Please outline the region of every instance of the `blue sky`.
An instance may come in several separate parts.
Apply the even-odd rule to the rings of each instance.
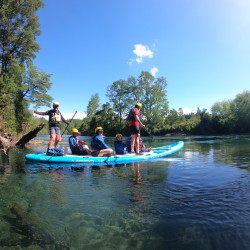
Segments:
[[[96,93],[100,94],[101,103],[108,101],[106,94],[107,86],[120,79],[126,79],[131,75],[138,77],[142,70],[152,72],[157,77],[165,77],[168,83],[167,94],[170,109],[186,108],[191,110],[204,109],[209,111],[214,102],[232,99],[238,94],[250,89],[250,2],[246,0],[181,0],[177,1],[160,0],[44,0],[45,5],[38,13],[40,20],[42,34],[37,39],[41,48],[34,63],[39,68],[52,75],[51,79],[53,86],[49,93],[53,98],[61,104],[60,110],[64,113],[85,112],[91,96]],[[39,109],[46,110],[46,106]]]

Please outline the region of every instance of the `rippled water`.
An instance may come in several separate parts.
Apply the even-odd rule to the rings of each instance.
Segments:
[[[1,201],[0,214],[0,246],[5,249],[21,249],[25,248],[36,249],[235,249],[250,249],[250,171],[250,136],[242,136],[173,137],[169,138],[157,137],[152,141],[148,138],[144,140],[145,144],[156,146],[162,146],[180,140],[184,141],[185,145],[183,150],[169,157],[148,162],[111,166],[89,166],[57,164],[26,163],[24,159],[25,153],[45,150],[46,144],[31,148],[27,150],[12,150],[9,157],[2,155],[0,159],[0,197]],[[112,139],[107,138],[107,142],[111,145]],[[67,144],[66,137],[63,144]]]

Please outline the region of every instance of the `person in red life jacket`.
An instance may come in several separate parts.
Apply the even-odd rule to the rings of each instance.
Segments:
[[[136,103],[135,107],[134,108],[130,110],[128,117],[129,122],[128,124],[131,136],[131,153],[133,153],[139,154],[137,155],[143,154],[139,152],[139,148],[140,130],[140,125],[143,127],[145,127],[140,120],[140,115],[141,117],[140,110],[142,107],[141,103]],[[134,152],[134,148],[136,151]]]
[[[80,134],[80,132],[75,128],[73,128],[72,131],[72,136],[69,137],[69,144],[72,154],[81,155],[86,155],[90,153],[88,146],[87,146],[85,141],[80,140],[80,138],[78,137]]]
[[[91,144],[91,155],[94,156],[103,157],[101,156],[107,157],[111,156],[113,154],[113,150],[105,143],[103,133],[103,128],[101,127],[96,127],[95,132],[95,134],[92,139]]]
[[[127,154],[128,152],[126,145],[122,140],[122,134],[118,134],[120,133],[116,134],[116,137],[114,141],[114,145],[116,154]]]
[[[48,146],[48,150],[52,148],[54,142],[54,146],[57,148],[61,140],[61,136],[60,127],[61,122],[65,122],[68,126],[70,123],[66,121],[59,110],[59,104],[58,102],[54,102],[53,105],[53,109],[44,112],[40,112],[36,110],[34,110],[34,113],[40,115],[44,115],[42,116],[48,115],[49,117],[49,124],[50,136],[50,140]]]

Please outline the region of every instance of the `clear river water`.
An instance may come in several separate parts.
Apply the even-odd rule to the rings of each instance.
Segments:
[[[224,250],[244,250],[250,249],[250,135],[231,135],[229,136],[189,136],[144,138],[145,145],[162,146],[181,140],[185,143],[184,148],[179,152],[165,158],[149,161],[119,165],[103,166],[91,166],[64,164],[47,164],[26,162],[24,157],[26,153],[32,153],[45,151],[49,136],[40,136],[41,144],[24,149],[12,150],[8,156],[0,154],[0,249],[113,249],[118,250],[151,249]],[[112,146],[113,138],[107,138],[106,143]],[[60,144],[67,145],[67,135]],[[91,137],[83,137],[89,145]]]

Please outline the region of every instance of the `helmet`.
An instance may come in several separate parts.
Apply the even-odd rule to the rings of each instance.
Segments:
[[[96,127],[95,129],[95,133],[99,130],[103,130],[103,128],[101,127]]]
[[[117,138],[118,137],[122,137],[122,134],[118,133],[118,135],[117,133],[115,137]]]
[[[136,106],[139,106],[137,107],[142,108],[142,104],[138,102],[137,104],[136,102]]]
[[[72,129],[72,133],[78,133],[78,129],[74,128]]]
[[[53,106],[59,106],[59,102],[55,102],[54,101]]]

